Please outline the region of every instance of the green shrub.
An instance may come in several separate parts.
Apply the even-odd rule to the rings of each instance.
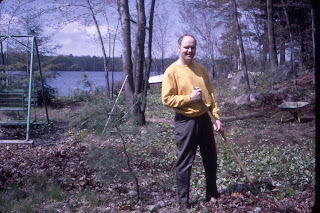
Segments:
[[[103,92],[99,90],[95,90],[94,92],[88,93],[83,97],[84,101],[84,105],[79,111],[74,113],[71,117],[71,121],[70,122],[71,126],[76,127],[82,129],[86,129],[94,131],[97,133],[101,133],[103,130],[109,117],[109,116],[115,102],[111,100],[106,97],[106,96]],[[109,124],[114,124],[118,122],[123,115],[122,111],[123,111],[121,103],[121,99],[117,104],[112,113],[110,117]]]

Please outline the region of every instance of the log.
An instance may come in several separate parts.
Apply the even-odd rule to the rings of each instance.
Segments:
[[[239,116],[235,116],[225,117],[220,119],[223,123],[228,122],[230,122],[238,120],[242,120],[250,118],[260,117],[264,116],[268,114],[267,112],[258,112],[256,113],[249,114],[247,115]]]
[[[0,144],[33,144],[33,140],[0,140]]]

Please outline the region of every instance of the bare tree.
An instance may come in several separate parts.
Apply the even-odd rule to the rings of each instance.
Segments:
[[[29,35],[36,36],[37,39],[38,49],[41,54],[51,54],[55,52],[55,50],[59,48],[59,45],[52,45],[51,40],[52,36],[45,33],[44,29],[45,25],[43,13],[42,11],[50,8],[50,4],[46,2],[42,2],[39,0],[10,0],[2,1],[0,5],[0,35]],[[7,39],[1,42],[1,65],[10,64],[9,58],[10,52],[15,51],[25,50],[25,48],[21,45],[13,50],[10,43],[12,39]],[[3,75],[2,82],[6,87],[8,82],[5,75]],[[6,71],[4,66],[0,72],[5,73]]]
[[[207,58],[207,62],[209,66],[209,72],[211,72],[211,77],[215,76],[215,49],[218,37],[214,32],[222,25],[227,29],[220,38],[226,39],[220,45],[228,46],[227,50],[218,49],[226,52],[224,53],[230,55],[235,62],[235,64],[239,63],[239,68],[244,72],[244,76],[246,91],[247,93],[251,90],[249,82],[246,59],[246,56],[243,41],[241,28],[238,16],[238,6],[236,0],[230,1],[225,0],[211,1],[196,1],[198,2],[184,0],[182,5],[183,7],[180,13],[183,20],[187,23],[188,27],[187,31],[193,32],[201,38],[199,44],[203,43],[204,54]],[[221,21],[221,17],[223,17],[223,21]],[[238,44],[234,41],[237,40]],[[230,36],[233,36],[231,40]]]
[[[143,95],[144,85],[143,77],[144,69],[144,63],[145,59],[144,50],[146,30],[147,29],[146,25],[145,6],[144,0],[136,0],[137,16],[137,21],[131,20],[128,0],[117,0],[121,23],[122,33],[122,43],[123,65],[123,70],[128,77],[125,87],[125,92],[126,104],[128,112],[132,115],[131,118],[133,118],[135,123],[140,124],[145,124],[144,106],[146,95]],[[135,45],[134,53],[133,57],[134,61],[132,63],[131,54],[132,56],[131,41],[131,26],[130,21],[132,21],[136,24]],[[154,5],[150,11],[150,16],[153,16]],[[149,46],[152,41],[152,35],[151,37],[149,33]],[[144,76],[145,79],[149,77],[149,74]],[[152,32],[150,25],[148,29]],[[149,50],[151,51],[151,45]],[[147,53],[149,54],[152,52]]]
[[[144,81],[142,99],[142,103],[141,110],[144,115],[145,113],[147,101],[147,93],[148,83],[148,79],[150,75],[151,66],[152,62],[152,49],[153,31],[153,24],[154,14],[155,4],[155,0],[152,0],[151,5],[149,20],[148,41],[148,47],[147,58],[146,69],[144,75]]]
[[[222,22],[215,19],[214,14],[210,8],[207,8],[200,5],[194,5],[190,6],[190,4],[184,3],[182,6],[183,10],[180,10],[181,20],[183,20],[187,26],[187,30],[186,31],[194,34],[198,36],[199,44],[201,48],[199,53],[200,57],[204,59],[208,64],[209,68],[208,69],[211,81],[215,78],[216,74],[215,65],[215,55],[217,39],[217,36],[215,32]]]
[[[58,4],[60,10],[59,15],[62,15],[61,22],[63,26],[74,21],[81,21],[87,24],[93,23],[96,29],[97,33],[98,40],[100,44],[103,57],[106,88],[106,94],[109,99],[110,97],[109,75],[108,72],[108,59],[105,45],[102,32],[101,31],[101,25],[99,22],[99,17],[103,12],[104,8],[106,2],[99,0],[66,0],[68,1],[60,0],[55,0]],[[108,49],[111,49],[110,45]]]
[[[313,83],[315,86],[315,68],[316,70],[315,66],[316,62],[315,63],[316,59],[315,61],[316,57],[315,56],[316,51],[315,38],[315,25],[314,21],[315,23],[314,13],[314,9],[315,8],[311,7],[311,11],[309,12],[311,12],[312,22],[312,44],[313,48],[312,55],[313,55],[312,60],[313,78]]]
[[[91,0],[85,0],[88,6],[88,10],[89,9],[93,20],[96,27],[96,28],[98,35],[102,50],[104,66],[105,79],[106,85],[106,94],[109,99],[110,97],[110,88],[109,83],[108,66],[108,59],[107,57],[104,43],[100,28],[99,24],[98,23],[94,9],[91,4]]]
[[[237,28],[238,37],[240,50],[240,56],[241,66],[242,70],[244,73],[245,84],[246,92],[250,92],[251,90],[249,82],[249,80],[247,68],[246,56],[243,43],[242,33],[238,17],[238,13],[237,4],[236,0],[233,0],[234,6],[234,11],[235,21]]]
[[[144,48],[146,32],[146,20],[145,11],[144,0],[136,0],[137,6],[137,20],[135,37],[135,41],[134,58],[133,62],[134,68],[133,66],[134,82],[134,93],[137,94],[141,93],[143,84],[142,85],[143,80],[144,60],[145,60],[144,55]],[[136,101],[140,102],[139,100]]]
[[[320,61],[316,59],[315,66],[315,89],[316,93],[315,98],[315,116],[316,120],[315,121],[316,126],[315,133],[316,131],[315,142],[315,177],[315,196],[314,205],[312,211],[312,213],[316,213],[320,211],[320,130],[320,91]],[[315,0],[312,4],[314,11],[315,33],[315,42],[314,40],[315,46],[314,45],[315,50],[315,58],[320,58],[320,2]]]
[[[283,8],[287,24],[288,28],[288,30],[290,41],[290,46],[291,52],[290,50],[291,56],[291,60],[290,58],[291,64],[291,72],[293,72],[293,76],[294,80],[293,78],[294,85],[296,88],[297,80],[297,72],[295,68],[294,70],[294,47],[293,38],[290,26],[289,17],[287,12],[286,7],[283,1],[284,0],[281,0],[281,1]]]
[[[126,102],[127,110],[129,113],[133,114],[133,112],[132,108],[134,105],[134,94],[133,73],[133,66],[131,58],[132,53],[131,42],[131,28],[130,17],[128,0],[117,0],[119,15],[120,13],[121,26],[122,48],[123,71],[127,77],[127,80],[125,86],[125,98]]]
[[[170,12],[169,11],[163,4],[160,4],[157,8],[154,19],[155,25],[154,32],[155,32],[153,36],[154,49],[158,50],[160,54],[160,58],[161,62],[159,70],[157,70],[157,72],[162,73],[165,71],[165,67],[164,60],[166,56],[166,51],[168,43],[168,39],[171,31],[169,31]],[[153,54],[157,56],[159,55],[157,54]]]
[[[278,64],[277,59],[277,55],[275,42],[274,31],[273,12],[273,4],[272,0],[267,0],[267,17],[268,35],[269,47],[269,51],[270,67],[272,72],[275,72],[277,68]]]
[[[253,38],[257,43],[258,50],[257,50],[259,54],[259,58],[260,70],[264,70],[266,62],[265,57],[265,53],[264,49],[265,41],[264,36],[265,34],[266,22],[260,17],[264,15],[265,10],[264,10],[259,7],[263,6],[262,7],[264,6],[256,2],[256,5],[252,5],[251,1],[248,6],[248,14],[251,14],[247,16],[250,21],[252,25],[254,30],[253,34],[254,36]]]

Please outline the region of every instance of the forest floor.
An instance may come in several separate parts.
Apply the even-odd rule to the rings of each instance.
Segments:
[[[147,125],[142,127],[122,126],[117,130],[110,130],[107,136],[102,137],[89,129],[77,129],[68,125],[73,115],[80,111],[83,106],[81,103],[57,103],[48,110],[52,123],[51,127],[42,126],[32,127],[30,138],[34,141],[34,145],[20,144],[0,144],[0,212],[179,212],[177,201],[174,169],[176,152],[173,136],[173,111],[161,105],[159,87],[155,86],[150,90],[146,115]],[[314,99],[311,75],[302,75],[298,80],[298,95],[292,97],[310,103],[301,110],[301,122],[296,122],[293,116],[287,111],[281,111],[278,105],[292,93],[287,88],[292,87],[290,81],[263,88],[266,93],[261,101],[240,106],[230,103],[236,95],[230,90],[221,89],[226,82],[214,82],[216,95],[220,108],[226,135],[257,187],[261,193],[257,193],[250,185],[219,135],[215,135],[218,152],[218,186],[222,196],[214,202],[203,203],[201,199],[205,195],[204,184],[204,175],[200,155],[195,160],[191,180],[191,201],[193,205],[191,212],[310,212],[314,203],[314,144],[315,132]],[[25,139],[25,128],[8,128],[0,127],[0,139]],[[285,91],[276,95],[268,93],[273,87]],[[140,189],[140,198],[138,202],[137,185]],[[128,169],[129,164],[132,170]]]

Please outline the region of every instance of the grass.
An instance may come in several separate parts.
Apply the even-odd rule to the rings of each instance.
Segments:
[[[26,183],[22,184],[11,184],[1,189],[0,194],[0,211],[7,212],[37,212],[41,208],[44,203],[48,204],[53,203],[57,203],[61,202],[66,199],[66,194],[58,184],[52,183],[47,183],[48,179],[44,176],[39,176],[29,177]]]

